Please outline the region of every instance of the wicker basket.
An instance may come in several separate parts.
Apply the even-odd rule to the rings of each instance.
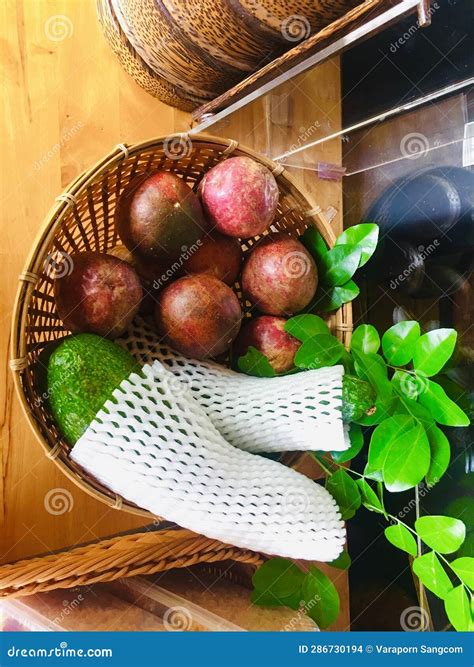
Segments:
[[[0,566],[0,597],[19,597],[57,589],[63,589],[94,584],[98,582],[110,582],[121,578],[153,574],[167,570],[186,567],[201,563],[215,563],[228,560],[256,566],[263,562],[264,558],[259,554],[232,546],[204,537],[185,529],[176,528],[163,530],[142,529],[138,532],[120,535],[71,549],[60,551],[46,556],[30,558],[6,565]]]
[[[303,196],[282,166],[267,159],[233,141],[204,135],[178,134],[128,146],[121,144],[96,165],[79,176],[57,200],[48,214],[21,275],[14,310],[12,326],[11,368],[14,372],[17,391],[27,419],[48,457],[54,460],[64,473],[81,488],[109,506],[145,516],[150,514],[114,494],[87,474],[69,458],[70,447],[61,437],[35,383],[34,363],[46,344],[67,334],[56,312],[53,291],[54,280],[49,271],[52,262],[61,260],[61,255],[87,250],[106,252],[117,244],[118,238],[113,222],[116,202],[124,187],[138,174],[158,169],[176,173],[194,187],[207,170],[230,155],[247,155],[267,166],[275,174],[280,190],[280,198],[274,225],[276,230],[298,236],[310,225],[314,224],[329,245],[333,245],[335,237],[317,205]],[[350,304],[346,304],[330,317],[329,325],[343,343],[347,344],[352,330],[352,312]],[[250,304],[244,300],[237,284],[237,293],[247,315]],[[242,244],[244,256],[255,241],[250,239]]]
[[[190,110],[221,94],[282,54],[288,51],[362,2],[362,0],[212,0],[96,0],[99,19],[105,36],[124,69],[146,90],[168,104],[184,110]]]

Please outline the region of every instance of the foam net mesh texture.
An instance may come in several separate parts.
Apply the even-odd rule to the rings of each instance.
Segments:
[[[341,553],[345,539],[345,528],[335,501],[325,489],[301,474],[274,461],[238,449],[228,444],[209,419],[204,410],[185,386],[176,394],[176,378],[159,361],[143,367],[141,374],[132,373],[116,390],[71,452],[71,458],[116,493],[159,516],[211,538],[260,552],[310,560],[331,561]]]
[[[137,318],[124,337],[116,341],[128,350],[141,364],[157,360],[176,376],[175,391],[177,395],[186,386],[225,439],[234,446],[249,452],[318,451],[343,451],[349,448],[348,426],[342,421],[342,383],[344,371],[342,366],[318,369],[276,378],[254,378],[233,371],[213,362],[188,359],[160,342],[158,336],[141,318]]]

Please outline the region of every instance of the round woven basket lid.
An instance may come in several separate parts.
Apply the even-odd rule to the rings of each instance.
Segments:
[[[244,74],[240,69],[226,65],[211,56],[199,46],[189,40],[179,26],[168,20],[158,4],[144,0],[111,0],[113,9],[119,23],[128,40],[151,69],[172,83],[179,86],[185,82],[186,86],[196,96],[204,97],[210,94],[216,95],[223,92],[240,81]]]
[[[184,84],[180,85],[171,83],[164,77],[153,71],[151,67],[141,58],[123,32],[110,5],[110,0],[97,0],[97,10],[99,21],[105,37],[124,70],[147,92],[166,104],[184,111],[191,111],[213,98],[212,95],[202,96],[196,96],[191,89],[187,89]]]
[[[115,205],[121,192],[135,176],[161,169],[177,173],[194,188],[209,169],[220,161],[234,155],[246,155],[262,163],[274,173],[280,190],[280,198],[272,229],[297,237],[310,225],[315,225],[328,244],[333,245],[335,236],[316,203],[302,194],[292,178],[283,167],[232,140],[204,135],[176,134],[131,145],[122,144],[81,175],[59,196],[46,217],[21,275],[13,314],[11,344],[11,367],[14,374],[16,389],[27,420],[45,452],[72,481],[97,499],[114,508],[122,508],[139,515],[150,516],[147,512],[128,502],[88,475],[69,458],[70,448],[58,431],[37,381],[36,364],[39,354],[47,344],[68,334],[57,315],[54,299],[54,276],[51,266],[74,253],[84,250],[107,252],[119,243],[114,223]],[[350,304],[346,304],[328,318],[329,325],[342,341],[347,344],[352,330],[352,312]],[[243,254],[248,253],[256,239],[250,239],[242,243]],[[242,305],[247,307],[238,282],[234,287]]]

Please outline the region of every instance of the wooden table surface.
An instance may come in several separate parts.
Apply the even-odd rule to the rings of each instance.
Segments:
[[[120,67],[103,37],[95,15],[95,0],[0,0],[1,57],[3,62],[3,120],[1,133],[3,164],[1,183],[2,212],[0,342],[2,357],[1,374],[2,438],[0,456],[0,562],[8,562],[92,540],[143,525],[146,520],[109,508],[90,497],[68,480],[44,454],[32,434],[15,395],[9,368],[9,330],[18,277],[39,227],[55,198],[71,180],[120,142],[129,143],[190,128],[190,117],[161,103],[144,92]],[[283,152],[291,135],[300,135],[304,128],[315,127],[315,115],[323,120],[316,133],[339,127],[340,118],[338,62],[334,60],[279,92],[282,100],[292,98],[291,120],[269,119],[269,99],[256,101],[250,109],[244,108],[215,130],[215,134],[227,134],[257,149]],[[316,195],[323,208],[331,206],[337,211],[334,224],[341,226],[341,189],[338,183],[318,183],[313,173],[296,170],[301,182]],[[338,586],[346,601],[337,628],[348,627],[346,576],[338,573]],[[340,160],[340,143],[330,142],[318,158],[327,162]]]

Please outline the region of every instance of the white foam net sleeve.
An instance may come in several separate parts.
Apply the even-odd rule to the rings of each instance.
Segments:
[[[332,561],[341,553],[345,539],[345,527],[334,499],[324,488],[303,475],[277,462],[237,449],[226,442],[186,387],[177,395],[175,389],[177,379],[156,360],[152,365],[143,366],[142,374],[133,373],[118,387],[72,450],[71,458],[114,492],[157,515],[208,537],[263,553],[311,560]]]
[[[228,442],[237,447],[253,453],[295,451],[344,451],[350,447],[348,427],[342,420],[342,385],[344,370],[342,366],[317,369],[275,378],[257,378],[238,373],[214,362],[189,359],[161,343],[157,334],[141,319],[137,318],[124,337],[116,341],[128,350],[139,361],[143,363],[158,360],[192,391],[194,397],[204,409],[215,426]]]

